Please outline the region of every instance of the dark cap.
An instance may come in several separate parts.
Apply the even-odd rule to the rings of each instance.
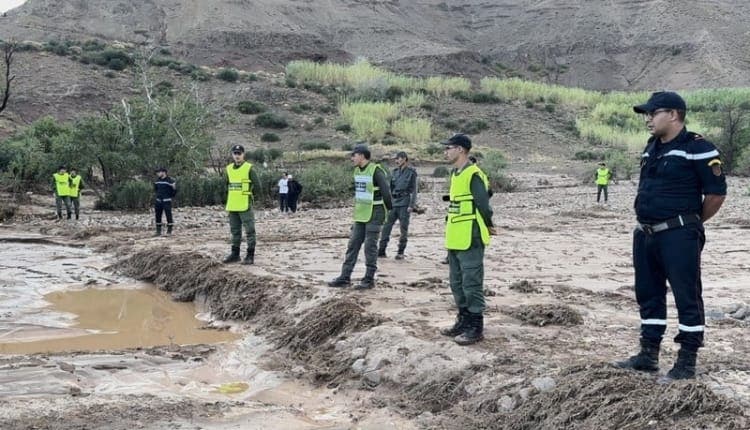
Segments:
[[[366,159],[370,159],[371,155],[371,153],[366,144],[358,144],[353,147],[351,154],[352,155],[356,154],[360,154],[364,155]]]
[[[158,173],[159,172],[165,172],[166,174],[167,170],[165,167],[159,166],[161,167],[157,167],[155,171]]]
[[[231,147],[231,151],[232,153],[236,152],[240,152],[244,153],[245,151],[244,147],[241,145],[234,145]]]
[[[399,158],[408,160],[407,152],[401,151],[399,152],[398,152],[394,158]]]
[[[633,108],[636,113],[643,114],[651,113],[658,109],[673,109],[682,111],[686,111],[686,104],[682,97],[674,92],[662,91],[664,92],[654,92],[645,104],[634,106]]]
[[[59,165],[58,170],[61,170],[66,169],[66,166],[62,165]]]
[[[447,140],[440,143],[446,145],[450,145],[459,146],[464,148],[468,150],[472,148],[472,143],[470,138],[464,134],[460,133],[456,133]]]

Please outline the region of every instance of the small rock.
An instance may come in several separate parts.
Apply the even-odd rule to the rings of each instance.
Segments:
[[[345,341],[341,340],[341,341],[336,342],[335,346],[335,350],[338,352],[339,352],[347,348],[347,344]]]
[[[708,310],[705,315],[707,319],[716,320],[722,320],[726,318],[726,314],[723,311],[719,310]]]
[[[509,412],[516,408],[516,400],[513,398],[509,396],[502,396],[498,401],[498,405],[501,410],[505,412]]]
[[[541,378],[536,378],[531,382],[533,386],[537,389],[542,392],[548,391],[554,388],[556,384],[554,379],[549,377],[539,377]]]
[[[749,316],[750,312],[750,307],[746,306],[742,306],[742,307],[730,315],[736,319],[743,320]]]
[[[380,371],[372,371],[364,374],[364,378],[367,383],[372,386],[377,385],[379,384],[381,380],[381,376]]]
[[[526,400],[529,398],[533,390],[533,388],[523,388],[519,390],[518,393],[521,399],[525,401]]]
[[[740,303],[733,303],[722,308],[722,311],[727,314],[732,314],[736,312],[742,308],[744,304]]]
[[[353,363],[351,367],[353,371],[357,374],[363,374],[366,370],[365,363],[365,359],[363,358],[359,358],[361,359],[358,359]]]
[[[357,347],[359,348],[354,348],[351,352],[351,358],[354,359],[364,358],[367,352],[366,348],[362,347]]]
[[[294,376],[299,378],[300,377],[304,376],[306,372],[305,368],[302,366],[296,366],[291,369],[291,372]]]

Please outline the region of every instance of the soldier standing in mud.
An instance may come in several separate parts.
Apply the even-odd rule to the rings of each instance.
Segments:
[[[404,258],[404,253],[408,239],[408,231],[411,213],[417,205],[417,173],[415,169],[409,165],[407,153],[401,151],[396,155],[395,160],[397,167],[392,170],[390,178],[390,187],[393,200],[393,210],[388,213],[387,220],[383,227],[378,252],[378,257],[386,257],[386,249],[389,242],[391,231],[396,220],[399,220],[400,230],[400,235],[397,254],[395,259],[400,260]]]
[[[67,215],[67,219],[71,219],[70,185],[70,176],[65,166],[60,165],[58,169],[58,172],[53,174],[53,187],[56,207],[57,221],[63,220],[62,213],[62,206],[65,205]]]
[[[245,151],[243,145],[234,145],[231,149],[233,162],[226,166],[227,194],[226,210],[228,214],[231,237],[231,252],[222,262],[226,264],[240,261],[240,246],[242,239],[242,230],[244,226],[247,243],[247,253],[241,264],[250,265],[254,264],[254,260],[256,244],[256,235],[254,217],[252,206],[254,202],[254,192],[259,181],[251,163],[244,160]]]
[[[641,318],[640,353],[625,360],[614,363],[617,367],[649,372],[658,372],[660,343],[667,327],[666,280],[670,283],[678,313],[679,332],[674,341],[681,344],[677,359],[662,381],[695,378],[698,349],[703,346],[705,321],[702,294],[700,259],[705,242],[704,223],[716,214],[725,200],[727,186],[719,153],[714,145],[699,135],[685,130],[686,103],[675,92],[655,92],[645,104],[634,107],[634,111],[643,115],[651,137],[642,155],[639,187],[634,205],[638,223],[633,236],[633,258],[635,273],[635,292]]]
[[[69,194],[72,206],[74,210],[76,220],[79,220],[80,210],[80,190],[84,188],[83,182],[81,177],[79,176],[76,168],[70,168],[70,181]]]
[[[497,234],[492,222],[493,211],[489,203],[489,183],[487,177],[476,164],[470,161],[469,154],[472,144],[470,138],[463,134],[457,134],[443,142],[445,158],[454,166],[450,176],[449,207],[446,219],[445,245],[448,250],[448,260],[450,276],[450,285],[458,311],[455,324],[451,327],[440,331],[442,335],[454,337],[454,341],[460,345],[468,345],[481,341],[483,337],[483,313],[485,306],[483,282],[484,276],[483,263],[485,247],[489,244],[490,236]]]
[[[155,199],[154,204],[156,229],[155,236],[160,236],[162,232],[162,214],[166,214],[167,226],[166,234],[171,236],[173,227],[172,204],[172,200],[176,194],[176,181],[167,175],[167,168],[160,167],[156,169],[157,177],[154,183],[154,189]]]
[[[392,207],[392,200],[385,171],[379,164],[370,162],[371,154],[366,145],[358,144],[352,149],[351,160],[354,165],[354,179],[355,193],[354,220],[344,262],[342,267],[340,276],[328,282],[328,287],[343,288],[350,286],[352,273],[361,247],[363,243],[365,248],[366,270],[365,275],[355,289],[370,289],[374,287],[374,279],[377,268],[377,247],[380,230],[387,213]]]

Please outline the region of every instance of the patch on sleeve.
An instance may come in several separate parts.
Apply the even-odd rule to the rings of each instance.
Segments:
[[[718,158],[714,158],[716,159],[713,159],[708,162],[708,166],[710,166],[712,170],[712,173],[716,176],[721,176],[722,172],[721,166],[721,162]]]

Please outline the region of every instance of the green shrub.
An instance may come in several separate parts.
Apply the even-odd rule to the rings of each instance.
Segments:
[[[438,166],[434,168],[432,175],[432,177],[439,178],[446,177],[449,175],[450,171],[448,167],[444,166]]]
[[[111,58],[107,64],[107,67],[112,70],[119,71],[124,70],[127,66],[125,62],[118,58]]]
[[[280,137],[277,134],[268,132],[270,133],[264,133],[261,137],[261,141],[266,142],[275,142],[280,141]]]
[[[264,162],[270,162],[279,158],[283,155],[283,150],[276,148],[260,148],[246,152],[246,159],[261,163]]]
[[[387,136],[382,140],[382,144],[386,146],[390,146],[395,145],[399,143],[398,139],[393,136]]]
[[[165,67],[169,66],[169,64],[175,61],[173,58],[169,57],[158,56],[154,56],[149,59],[149,64],[154,66],[157,67]]]
[[[600,152],[589,150],[580,150],[575,152],[573,158],[577,160],[590,161],[596,161],[604,159],[604,155]]]
[[[93,39],[89,39],[84,42],[81,47],[85,51],[101,51],[105,49],[106,49],[106,44],[103,42],[99,40]]]
[[[326,142],[322,141],[307,141],[300,144],[300,149],[309,151],[312,150],[329,150],[331,149],[330,145]]]
[[[288,121],[283,117],[270,112],[266,112],[261,114],[256,117],[255,121],[255,125],[259,127],[271,128],[276,129],[282,129],[288,127]]]
[[[553,113],[555,110],[555,105],[550,103],[546,103],[548,104],[545,104],[544,109],[546,112]]]
[[[227,190],[226,180],[222,174],[209,177],[191,177],[179,179],[179,188],[176,197],[176,201],[179,206],[205,206],[220,205],[224,204],[226,200]]]
[[[527,100],[525,103],[525,107],[528,108],[534,108],[535,104],[533,101]]]
[[[351,131],[351,125],[347,123],[343,123],[336,125],[335,129],[336,131],[340,131],[346,133],[350,133]]]
[[[247,74],[243,74],[242,77],[242,81],[245,82],[253,82],[258,81],[259,78],[258,77],[255,73],[251,73]]]
[[[192,71],[190,75],[191,79],[198,81],[206,81],[210,80],[211,77],[209,73],[204,70],[197,68]]]
[[[257,114],[265,112],[267,109],[265,105],[259,102],[253,101],[240,101],[238,104],[238,109],[240,113],[247,114]]]
[[[337,108],[335,105],[327,104],[319,107],[318,111],[325,114],[329,114],[337,112]]]
[[[227,82],[236,82],[239,77],[239,73],[236,69],[230,68],[222,68],[217,75],[218,78]]]
[[[149,208],[152,202],[152,195],[153,185],[149,182],[131,180],[114,186],[105,196],[104,201],[97,204],[99,208],[106,209],[129,210],[140,210]]]
[[[172,83],[168,81],[161,81],[154,87],[155,93],[156,95],[161,96],[170,96],[172,95],[172,91],[174,87]]]
[[[334,163],[321,162],[310,165],[308,165],[297,175],[295,175],[303,186],[303,191],[300,196],[301,200],[317,204],[321,204],[327,201],[339,201],[343,199],[349,200],[353,195],[352,191],[353,187],[352,168],[348,163]]]
[[[295,113],[300,114],[310,111],[313,107],[306,103],[300,103],[302,104],[298,104],[291,106],[290,110]]]
[[[464,124],[460,127],[460,131],[463,133],[472,135],[480,133],[480,132],[489,128],[487,122],[481,119],[474,119]]]
[[[320,117],[316,117],[313,122],[317,125],[322,124],[324,122],[324,118]]]
[[[354,145],[351,143],[343,143],[341,146],[341,150],[346,151],[350,151],[352,150]]]
[[[437,144],[433,144],[426,147],[426,152],[430,155],[434,155],[442,153],[444,148],[442,145]]]

